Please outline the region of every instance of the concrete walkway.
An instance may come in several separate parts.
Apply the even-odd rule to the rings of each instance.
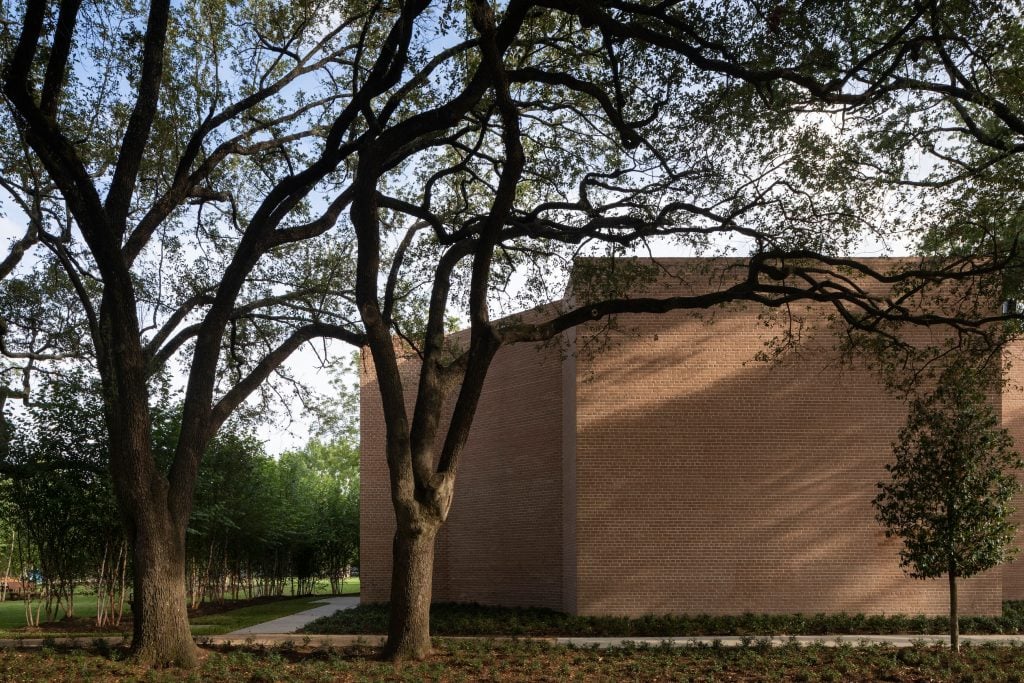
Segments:
[[[343,596],[326,598],[315,602],[326,604],[321,606],[231,632],[221,637],[226,638],[242,638],[267,634],[289,634],[294,633],[307,624],[321,617],[329,616],[340,610],[350,609],[359,605],[359,596]]]

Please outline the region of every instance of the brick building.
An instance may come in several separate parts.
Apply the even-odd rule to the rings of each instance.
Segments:
[[[947,610],[947,582],[910,580],[898,566],[898,540],[885,538],[871,504],[905,415],[905,405],[886,393],[871,372],[838,363],[834,337],[824,333],[825,309],[810,306],[797,313],[807,328],[802,351],[772,365],[754,358],[780,330],[766,324],[760,307],[731,305],[700,316],[685,312],[620,316],[617,331],[600,335],[602,350],[586,350],[598,336],[593,326],[577,328],[562,345],[503,347],[492,365],[461,466],[450,516],[437,539],[433,600],[550,608],[585,615],[603,614],[852,612],[945,614]],[[361,588],[365,603],[388,600],[393,522],[384,449],[380,400],[368,352],[362,361]],[[961,613],[999,614],[1002,600],[1024,598],[1024,560],[961,583]],[[677,273],[693,269],[693,260],[662,261],[666,273],[648,285],[665,294],[693,292],[705,285]],[[996,397],[1005,424],[1024,445],[1024,401],[1018,392]],[[416,365],[408,361],[409,380],[414,381]]]

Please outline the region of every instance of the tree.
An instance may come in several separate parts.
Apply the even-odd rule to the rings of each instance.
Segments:
[[[90,352],[81,339],[81,326],[84,322],[74,296],[61,269],[51,264],[43,264],[26,273],[0,278],[0,458],[6,457],[8,430],[6,409],[9,399],[16,399],[26,406],[30,405],[34,375],[37,369],[44,366],[51,375],[56,369],[53,364],[59,364],[61,372],[68,375],[68,382],[81,381],[74,376]]]
[[[15,528],[23,546],[32,552],[33,565],[43,576],[39,589],[45,601],[45,612],[48,619],[55,619],[60,608],[67,617],[74,616],[75,587],[96,575],[106,546],[122,537],[107,471],[107,443],[100,409],[91,398],[96,389],[79,374],[52,378],[36,391],[37,396],[23,413],[13,420],[14,428],[8,451],[0,459],[0,474],[4,479],[5,521]]]
[[[144,6],[24,0],[3,17],[4,111],[52,189],[53,214],[71,216],[70,242],[46,241],[81,302],[101,376],[115,487],[133,544],[136,588],[134,650],[143,662],[192,664],[196,660],[184,613],[185,533],[202,452],[226,417],[270,378],[299,345],[321,335],[370,349],[381,393],[397,526],[388,655],[396,659],[426,656],[433,543],[450,509],[459,464],[489,364],[501,345],[549,341],[577,324],[622,313],[707,308],[737,300],[783,309],[799,299],[830,303],[843,324],[898,339],[889,328],[903,321],[946,326],[969,337],[991,334],[985,323],[1006,318],[986,309],[992,282],[1017,253],[1006,243],[880,272],[844,255],[862,234],[900,231],[878,196],[881,180],[839,170],[817,174],[828,147],[816,121],[861,106],[865,130],[879,131],[874,118],[894,107],[890,95],[928,90],[945,46],[974,55],[934,30],[918,3],[835,3],[796,10],[785,4],[766,13],[760,1],[711,4],[511,0],[507,2],[312,0],[241,5],[214,0],[153,0]],[[576,254],[644,249],[659,241],[705,255],[733,253],[737,240],[751,257],[739,273],[708,273],[706,290],[692,296],[627,298],[622,280],[630,270],[613,258],[567,306],[532,318],[494,322],[516,279],[527,282],[531,303],[565,283],[565,266]],[[149,381],[176,358],[188,371],[180,435],[167,471],[157,466],[150,440]],[[956,309],[917,310],[907,304],[954,280],[963,284]],[[416,351],[422,361],[415,387],[402,384],[395,337]],[[468,342],[456,347],[445,335],[454,316],[469,323]],[[901,160],[907,144],[891,135],[879,151]],[[978,106],[998,113],[1001,99],[977,98]],[[21,177],[20,161],[0,174]],[[442,404],[455,392],[450,420]]]
[[[356,300],[382,399],[392,497],[397,519],[387,654],[395,659],[424,657],[430,648],[428,617],[434,540],[450,509],[461,457],[490,362],[501,345],[547,341],[577,324],[622,313],[708,308],[740,300],[782,309],[799,300],[831,303],[839,323],[902,344],[896,329],[902,323],[940,324],[969,335],[990,333],[1000,271],[1017,253],[1001,244],[880,272],[844,255],[862,234],[897,235],[904,227],[878,198],[886,179],[854,172],[858,165],[826,154],[834,137],[800,116],[801,112],[860,111],[864,137],[879,133],[871,118],[894,107],[886,95],[927,90],[927,83],[889,78],[918,68],[909,55],[915,42],[934,45],[933,32],[916,5],[886,4],[887,18],[865,3],[822,6],[820,13],[790,12],[782,5],[767,19],[759,3],[731,3],[726,10],[689,4],[581,3],[510,3],[499,13],[485,2],[474,2],[464,21],[468,69],[457,71],[460,89],[443,104],[391,122],[399,106],[381,105],[375,133],[360,152],[349,215],[357,242]],[[626,297],[623,278],[642,277],[611,257],[592,276],[592,288],[574,289],[565,306],[498,323],[492,316],[513,274],[549,290],[572,255],[605,246],[611,255],[661,239],[703,255],[729,254],[729,237],[745,240],[751,257],[742,267],[709,265],[706,280],[692,297]],[[394,340],[397,335],[411,347],[420,361],[415,382],[403,377]],[[469,323],[468,341],[458,346],[444,335],[453,308]],[[410,149],[417,150],[418,175],[395,177]],[[902,161],[908,146],[889,138],[880,152]],[[935,291],[946,291],[939,306],[928,305]]]
[[[251,429],[239,420],[232,420],[211,440],[201,466],[187,538],[189,604],[196,608],[204,600],[223,601],[228,592],[279,596],[288,577],[300,577],[303,588],[311,592],[314,580],[326,577],[335,587],[358,552],[358,454],[352,443],[324,444],[312,441],[305,450],[274,459],[265,454],[262,443],[247,434]],[[13,428],[8,449],[0,460],[0,525],[6,534],[1,562],[10,563],[17,574],[36,567],[44,578],[39,588],[45,599],[45,619],[74,615],[74,586],[96,579],[98,619],[117,619],[121,613],[127,559],[123,553],[124,529],[116,512],[109,472],[109,448],[101,407],[94,399],[99,388],[80,374],[50,377],[35,390],[32,402],[9,422]],[[166,389],[154,395],[154,448],[159,464],[171,460],[180,427],[181,408],[173,404]],[[15,565],[12,532],[25,556]]]
[[[907,422],[894,446],[894,462],[886,466],[892,480],[878,484],[881,491],[874,501],[879,520],[886,528],[886,535],[901,537],[900,563],[911,577],[925,579],[948,575],[951,648],[959,653],[957,579],[967,578],[1012,559],[1018,550],[1012,544],[1017,526],[1011,522],[1012,500],[1021,487],[1014,474],[1024,466],[1007,430],[1002,428],[986,393],[993,385],[991,373],[983,374],[962,365],[946,369],[933,393],[912,402]]]
[[[288,517],[299,523],[318,576],[327,576],[333,593],[340,594],[347,571],[357,561],[359,549],[359,452],[350,432],[347,437],[327,444],[312,439],[302,450],[282,454],[278,464],[280,470],[290,472],[304,494],[301,498],[291,495],[284,497],[295,509]]]
[[[344,119],[357,111],[371,92],[348,105],[350,113],[328,131],[345,86],[333,86],[335,71],[351,61],[360,41],[377,37],[367,26],[329,25],[336,6],[317,2],[248,6],[214,1],[179,4],[156,0],[144,6],[30,0],[5,6],[0,37],[3,71],[5,149],[25,149],[29,162],[4,160],[0,173],[7,194],[33,196],[45,204],[44,216],[61,216],[70,229],[49,240],[28,203],[23,208],[29,227],[11,254],[41,240],[62,268],[83,314],[101,382],[114,487],[134,554],[133,649],[138,660],[151,663],[193,665],[197,660],[185,609],[185,537],[201,455],[219,427],[304,342],[316,335],[337,335],[357,343],[349,332],[312,320],[334,290],[329,268],[345,270],[339,251],[323,244],[313,252],[329,263],[306,279],[281,274],[310,261],[288,246],[318,236],[334,224],[341,200],[332,201],[316,218],[306,198],[314,188],[334,185],[346,144]],[[152,379],[178,355],[190,355],[180,432],[168,468],[160,468],[154,454],[150,400]],[[47,195],[23,192],[26,168],[42,174]],[[306,99],[297,83],[324,83],[318,96]],[[366,9],[356,6],[346,19],[353,23]],[[307,144],[320,137],[321,152],[311,153]]]

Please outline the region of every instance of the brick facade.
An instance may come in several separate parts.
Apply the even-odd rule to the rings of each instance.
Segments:
[[[603,334],[600,352],[587,352],[597,327],[582,327],[562,341],[572,352],[565,359],[557,346],[522,345],[500,350],[490,371],[461,469],[449,520],[438,538],[434,600],[544,606],[580,614],[859,612],[944,614],[948,608],[946,582],[908,580],[898,566],[898,540],[885,538],[870,506],[906,411],[866,370],[838,364],[834,338],[824,331],[824,309],[802,308],[796,315],[810,325],[801,351],[773,364],[753,359],[780,330],[764,324],[758,307],[730,306],[702,316],[683,312],[619,317],[615,331]],[[388,600],[393,522],[384,455],[380,399],[366,353],[362,388],[362,596],[367,603]],[[999,614],[1001,600],[1024,597],[1024,561],[961,583],[961,611],[966,614]],[[1002,396],[1002,419],[1024,445],[1024,397],[1017,393]],[[692,291],[692,285],[675,281],[657,284],[668,294]],[[415,363],[408,361],[408,380],[414,381]],[[1017,370],[1024,385],[1024,357]]]
[[[450,517],[437,538],[433,600],[561,608],[563,603],[562,562],[562,421],[560,352],[553,347],[538,351],[534,346],[526,345],[501,349],[490,370],[459,473]],[[363,602],[387,601],[390,587],[391,547],[394,526],[384,449],[384,428],[381,403],[368,352],[363,355],[361,399],[361,593]],[[414,395],[417,363],[405,359],[402,372],[408,394]]]
[[[1007,368],[1007,383],[1001,397],[1001,418],[1003,426],[1008,429],[1014,440],[1015,448],[1020,452],[1024,452],[1024,341],[1015,341],[1004,353],[1004,363]],[[1017,547],[1022,549],[1016,561],[1003,566],[1003,600],[1024,600],[1024,500],[1018,500],[1014,520],[1017,525]],[[1024,472],[1018,472],[1018,479],[1024,482]]]

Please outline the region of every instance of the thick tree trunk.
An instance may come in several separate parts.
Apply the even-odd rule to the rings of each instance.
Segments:
[[[133,629],[132,652],[136,661],[149,666],[170,666],[193,667],[198,664],[198,652],[190,632],[187,613],[185,574],[185,532],[192,493],[189,486],[172,487],[167,474],[155,462],[152,443],[152,430],[147,383],[148,363],[140,342],[140,334],[132,283],[128,271],[115,269],[105,280],[98,336],[94,339],[103,386],[105,415],[110,441],[111,473],[115,491],[129,537],[133,563]],[[180,453],[175,453],[175,464],[179,464]],[[194,445],[201,450],[201,442]]]
[[[432,589],[432,577],[435,542],[440,522],[428,521],[411,525],[399,523],[394,539],[389,631],[384,653],[385,657],[393,661],[412,660],[422,660],[431,653],[429,618]]]
[[[171,510],[171,491],[166,476],[156,468],[151,448],[148,410],[143,386],[134,400],[114,403],[114,417],[110,419],[112,476],[131,544],[133,572],[133,595],[132,606],[133,628],[132,653],[137,661],[145,665],[160,667],[170,666],[193,667],[198,664],[198,651],[189,630],[185,576],[185,527],[188,518],[176,519]]]
[[[949,601],[950,641],[951,649],[954,654],[959,655],[960,650],[959,637],[958,610],[957,583],[957,575],[955,566],[951,562],[948,574],[949,580]]]
[[[198,651],[190,632],[187,610],[185,578],[185,530],[176,530],[167,515],[161,515],[155,509],[143,518],[149,521],[136,520],[133,550],[134,569],[133,628],[132,652],[139,662],[152,666],[168,666],[195,667],[198,662]]]

